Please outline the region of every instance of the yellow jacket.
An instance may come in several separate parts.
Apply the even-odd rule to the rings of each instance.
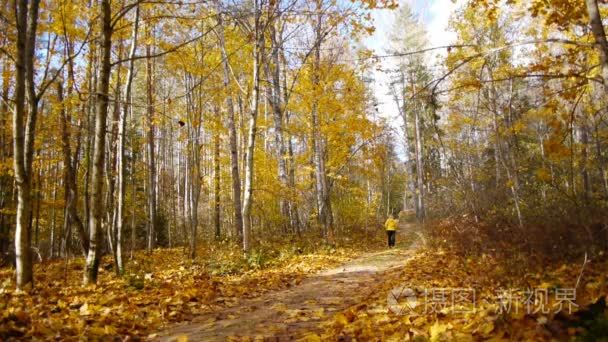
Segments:
[[[388,231],[395,231],[397,227],[399,221],[393,218],[390,217],[386,220],[385,225],[385,229]]]

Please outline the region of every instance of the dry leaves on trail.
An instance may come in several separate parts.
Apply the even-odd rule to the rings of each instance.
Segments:
[[[152,254],[138,253],[134,260],[130,262],[125,277],[117,277],[111,269],[111,259],[103,258],[98,286],[80,287],[83,265],[83,259],[70,259],[66,270],[64,261],[47,262],[36,266],[36,286],[30,293],[19,293],[14,290],[14,274],[12,269],[0,269],[0,340],[15,338],[60,339],[76,339],[80,336],[94,337],[131,336],[144,338],[167,323],[189,320],[200,314],[234,305],[241,299],[258,296],[267,291],[293,286],[308,274],[343,262],[356,254],[354,250],[347,248],[322,249],[306,254],[280,252],[272,258],[266,257],[265,266],[244,259],[238,248],[223,246],[207,246],[206,250],[201,249],[198,260],[206,260],[202,263],[189,261],[181,249],[170,249],[154,250]]]
[[[417,338],[421,340],[440,341],[458,340],[463,341],[485,338],[501,339],[548,340],[552,338],[569,338],[576,335],[592,336],[605,326],[579,320],[594,307],[602,318],[606,315],[605,297],[608,292],[608,262],[600,259],[592,261],[587,267],[572,306],[572,314],[568,313],[565,301],[562,310],[555,310],[561,304],[556,299],[556,290],[574,287],[581,270],[581,264],[563,264],[541,269],[532,270],[522,277],[514,277],[504,270],[505,265],[489,255],[482,255],[477,258],[468,258],[442,250],[427,250],[420,251],[400,272],[384,274],[387,281],[374,290],[375,295],[366,302],[357,305],[336,315],[325,326],[324,333],[317,336],[323,339],[345,337],[356,338],[360,340],[407,340]],[[417,305],[414,309],[401,311],[397,315],[387,306],[387,296],[393,288],[410,287],[417,296]],[[528,312],[521,302],[530,289],[546,289],[548,296],[543,304],[546,309]],[[459,305],[452,305],[450,291],[475,288],[475,301]],[[432,291],[443,290],[445,305],[433,307],[439,299]],[[509,309],[504,295],[509,288],[511,297]],[[530,304],[539,306],[538,302]]]

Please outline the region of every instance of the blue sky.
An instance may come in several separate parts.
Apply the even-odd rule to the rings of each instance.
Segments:
[[[452,43],[455,37],[453,33],[448,31],[448,20],[462,0],[460,0],[455,3],[451,0],[400,0],[400,4],[407,4],[420,18],[428,34],[429,47],[443,46]],[[364,45],[368,48],[374,50],[375,54],[385,54],[388,43],[389,32],[393,29],[393,24],[396,11],[378,10],[373,13],[376,30],[372,36],[364,40]],[[379,103],[379,110],[380,116],[387,118],[393,127],[397,128],[403,124],[398,116],[398,110],[391,96],[387,95],[388,91],[388,79],[387,75],[376,70],[373,75],[375,80],[374,89],[375,95]],[[381,61],[381,68],[392,68],[394,64],[389,57]]]

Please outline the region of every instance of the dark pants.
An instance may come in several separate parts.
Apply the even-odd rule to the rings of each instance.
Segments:
[[[387,231],[388,241],[388,246],[390,247],[394,247],[395,245],[395,243],[396,231]]]

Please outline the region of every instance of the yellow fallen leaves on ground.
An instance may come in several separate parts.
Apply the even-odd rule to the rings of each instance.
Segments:
[[[348,246],[328,248],[321,244],[303,246],[301,250],[292,250],[289,245],[264,246],[264,251],[258,251],[254,262],[244,257],[238,246],[222,243],[212,243],[200,249],[196,260],[190,261],[182,249],[157,249],[151,253],[139,252],[128,262],[125,276],[119,277],[112,271],[112,261],[108,256],[102,260],[98,285],[86,287],[81,286],[83,263],[82,258],[46,262],[35,266],[35,288],[29,293],[16,292],[14,285],[14,270],[9,268],[0,269],[0,340],[15,338],[38,339],[71,339],[80,336],[95,338],[110,338],[118,336],[146,337],[168,324],[190,320],[199,315],[236,305],[240,300],[261,295],[268,291],[297,285],[306,275],[341,263],[356,255],[358,251]],[[321,312],[294,315],[294,319],[321,316]]]
[[[556,300],[565,289],[574,287],[581,272],[582,263],[548,264],[522,272],[518,277],[512,268],[507,271],[506,262],[486,254],[475,258],[461,256],[445,249],[421,249],[401,270],[384,272],[382,282],[372,291],[374,295],[365,303],[361,303],[335,315],[324,327],[322,335],[325,339],[355,338],[359,340],[432,341],[470,341],[483,339],[502,340],[534,340],[569,339],[573,336],[584,336],[589,340],[596,340],[595,336],[605,336],[608,328],[608,312],[605,302],[608,291],[608,260],[597,258],[587,266],[569,311],[566,303]],[[415,293],[418,301],[414,309],[396,313],[392,311],[387,298],[394,288],[399,293],[404,286],[411,289],[410,295]],[[475,289],[475,301],[468,304],[452,305],[450,296],[442,297],[448,290]],[[531,288],[548,295],[542,303],[528,303],[536,306],[536,310],[526,311],[526,306],[517,301],[529,293]],[[502,296],[509,292],[513,301],[508,308]],[[447,300],[447,305],[432,308],[437,302],[431,301]],[[596,310],[595,317],[585,317],[592,310]],[[398,309],[409,308],[400,305]]]

